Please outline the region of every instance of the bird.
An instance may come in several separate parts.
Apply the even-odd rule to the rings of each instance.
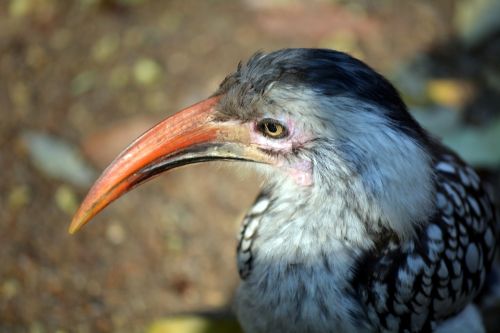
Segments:
[[[234,308],[243,330],[248,333],[283,332],[460,332],[484,332],[478,305],[490,278],[498,240],[495,210],[491,197],[476,172],[455,153],[417,123],[395,88],[387,79],[363,62],[343,52],[326,49],[293,48],[255,54],[224,79],[213,95],[165,119],[137,139],[114,160],[92,187],[72,220],[69,233],[74,233],[114,200],[130,190],[165,171],[188,164],[219,160],[239,161],[265,176],[262,189],[243,220],[237,243],[237,264],[241,282],[235,295]]]

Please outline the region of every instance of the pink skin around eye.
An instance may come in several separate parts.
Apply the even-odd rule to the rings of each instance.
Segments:
[[[308,160],[301,160],[301,161],[293,164],[289,164],[283,167],[286,171],[298,185],[305,186],[310,186],[313,184],[312,171],[312,163]]]
[[[307,140],[307,137],[294,127],[294,123],[289,120],[284,121],[288,129],[289,133],[288,137],[281,139],[273,139],[265,136],[257,129],[257,122],[248,124],[250,128],[250,139],[251,143],[265,149],[285,153],[290,153],[295,145],[299,145]],[[285,171],[298,185],[305,186],[311,186],[313,182],[312,173],[312,164],[310,160],[303,159],[292,163],[289,162],[284,159],[275,159],[275,165]]]

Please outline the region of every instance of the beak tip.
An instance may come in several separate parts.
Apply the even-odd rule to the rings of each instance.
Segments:
[[[74,216],[69,228],[68,229],[69,234],[73,235],[81,229],[85,223],[85,220],[81,220],[83,219],[79,218],[79,214],[77,214]]]
[[[78,225],[72,222],[68,230],[68,232],[70,235],[74,235],[80,228]]]

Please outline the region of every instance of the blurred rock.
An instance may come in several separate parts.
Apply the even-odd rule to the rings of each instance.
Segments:
[[[294,4],[298,2],[297,0],[244,0],[243,3],[248,7],[252,9],[260,9],[278,7],[288,6]]]
[[[117,222],[113,222],[107,227],[106,234],[108,241],[109,241],[113,244],[118,245],[124,242],[126,238],[126,233],[123,227]]]
[[[128,67],[126,66],[119,65],[119,66],[114,67],[111,71],[109,79],[109,84],[112,88],[116,89],[121,88],[126,86],[129,81],[130,75],[130,71]]]
[[[397,88],[406,103],[413,105],[423,105],[429,103],[427,84],[429,77],[430,60],[424,55],[420,54],[415,56],[410,62],[403,63],[396,68],[390,76],[390,80]]]
[[[473,165],[476,166],[495,168],[500,165],[500,119],[498,119],[493,121],[489,126],[482,128],[464,127],[456,132],[443,138],[444,143],[460,153],[461,157]]]
[[[500,1],[496,0],[462,0],[457,3],[454,20],[455,28],[458,32],[461,39],[466,46],[473,47],[500,30]]]
[[[67,29],[61,28],[54,32],[49,41],[51,47],[52,47],[57,50],[62,50],[64,49],[71,43],[72,39],[72,35],[71,31]]]
[[[145,38],[145,36],[144,31],[140,29],[135,27],[131,27],[124,32],[123,39],[122,39],[124,47],[132,49],[140,47],[144,42]]]
[[[91,90],[94,86],[96,82],[96,73],[93,71],[85,71],[80,73],[75,77],[74,78],[71,83],[71,90],[73,94],[73,95],[78,96],[83,94]]]
[[[32,70],[35,70],[43,68],[47,63],[51,60],[44,48],[37,45],[29,47],[26,58],[26,64],[31,67]]]
[[[85,129],[92,128],[94,122],[94,116],[83,101],[79,101],[72,105],[68,109],[67,118],[71,124],[75,129],[79,129],[85,131]]]
[[[432,65],[429,59],[423,55],[418,55],[410,62],[402,65],[391,75],[390,79],[400,92],[404,100],[410,105],[424,105],[435,104],[447,107],[458,109],[462,108],[473,99],[475,92],[475,88],[472,83],[466,80],[453,78],[432,78],[431,71]]]
[[[455,132],[460,129],[462,125],[461,123],[460,114],[454,109],[437,106],[431,107],[414,107],[410,108],[412,114],[421,125],[432,133],[441,136],[445,136]]]
[[[427,95],[432,102],[446,106],[459,108],[462,107],[471,100],[474,94],[474,87],[467,81],[455,79],[432,79],[427,82]]]
[[[316,42],[330,38],[333,32],[348,34],[363,39],[375,38],[380,29],[380,24],[372,18],[365,15],[358,9],[354,10],[347,6],[343,6],[327,2],[317,1],[311,3],[307,2],[293,1],[283,2],[281,5],[279,0],[275,6],[249,6],[256,11],[256,16],[259,28],[268,33],[277,37],[292,38],[307,38],[309,42],[316,41]],[[294,21],[294,25],[289,23]]]
[[[85,138],[83,145],[83,149],[86,155],[90,158],[92,162],[102,168],[106,167],[115,157],[135,139],[155,124],[155,121],[151,118],[143,116],[138,116],[117,123],[101,130],[97,131]]]
[[[215,289],[211,289],[206,291],[205,299],[206,303],[210,306],[216,307],[220,307],[224,306],[227,302],[227,300],[225,294],[220,290]]]
[[[172,52],[174,53],[170,54],[167,60],[168,71],[172,74],[178,74],[182,72],[187,69],[190,63],[190,60],[187,54],[180,52]]]
[[[41,172],[49,177],[64,181],[80,187],[88,187],[95,178],[96,175],[94,171],[84,159],[77,148],[59,138],[43,133],[28,131],[24,131],[21,136],[23,142],[29,153],[29,157],[36,168]]]
[[[157,21],[158,27],[158,28],[162,29],[166,34],[172,34],[178,31],[179,28],[184,17],[177,12],[169,10],[166,10],[161,16],[158,22]]]
[[[337,31],[329,36],[321,40],[319,47],[322,48],[327,48],[336,50],[348,53],[353,56],[360,59],[364,59],[365,57],[362,51],[359,46],[359,41],[356,35],[350,31],[346,30],[347,31]]]
[[[498,70],[488,68],[488,70],[483,70],[483,74],[489,87],[495,91],[496,93],[500,93],[500,69],[496,69]]]
[[[103,62],[107,60],[115,54],[119,47],[120,40],[118,35],[113,34],[109,34],[102,37],[93,45],[92,50],[92,56],[95,60],[99,62]]]
[[[185,242],[184,242],[182,237],[176,233],[170,233],[166,234],[165,239],[168,251],[174,253],[182,253],[185,247]]]
[[[237,333],[242,332],[235,318],[211,318],[199,316],[178,316],[159,320],[152,324],[146,333],[177,333],[181,332],[186,333]]]
[[[21,209],[27,205],[29,203],[31,195],[29,187],[25,185],[19,185],[10,190],[8,197],[8,205],[11,210],[17,210]]]
[[[52,0],[11,0],[9,4],[8,12],[11,17],[18,18],[23,18],[29,16],[33,18],[37,23],[48,23],[52,21],[56,15],[57,7],[56,1]]]
[[[122,5],[129,5],[127,6],[135,5],[139,5],[145,2],[143,1],[145,0],[109,0],[107,1],[114,2],[115,2]]]
[[[57,189],[54,196],[54,199],[58,208],[69,215],[75,214],[74,213],[78,207],[79,201],[75,193],[69,186],[65,185],[60,185]]]
[[[20,115],[26,115],[31,107],[31,94],[29,88],[25,83],[21,82],[15,82],[9,90],[9,96],[13,104],[15,112]]]
[[[6,300],[9,300],[16,296],[21,288],[20,282],[15,279],[5,279],[7,280],[3,281],[0,287],[2,298]]]
[[[169,101],[167,97],[167,96],[163,90],[159,90],[157,91],[153,91],[146,94],[145,98],[144,103],[147,108],[147,109],[159,114],[159,115],[166,116],[166,112],[168,109],[168,105]]]
[[[159,80],[162,75],[162,69],[160,65],[155,61],[151,59],[147,58],[141,58],[134,64],[134,68],[133,72],[136,82],[142,85],[150,85],[154,83]]]
[[[9,6],[9,12],[10,16],[15,17],[22,17],[26,15],[31,11],[34,4],[34,0],[11,0]]]
[[[451,109],[441,108],[434,108],[418,109],[413,108],[412,113],[422,126],[438,137],[442,139],[443,143],[459,153],[463,159],[475,166],[496,168],[500,163],[500,125],[500,117],[492,121],[489,126],[479,128],[465,125],[461,122],[459,113]]]
[[[99,281],[93,280],[89,280],[86,285],[85,290],[91,295],[98,297],[102,294],[102,289],[101,284]]]
[[[32,333],[42,333],[46,332],[46,331],[41,323],[37,321],[31,323],[29,332]]]

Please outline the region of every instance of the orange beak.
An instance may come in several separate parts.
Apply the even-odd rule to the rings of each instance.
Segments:
[[[212,160],[239,160],[265,163],[269,157],[250,144],[250,125],[233,121],[219,121],[215,119],[215,109],[220,97],[215,96],[185,109],[162,121],[138,138],[117,157],[106,169],[92,187],[78,210],[74,216],[69,229],[72,234],[76,232],[109,204],[130,190],[164,171],[183,165]]]

